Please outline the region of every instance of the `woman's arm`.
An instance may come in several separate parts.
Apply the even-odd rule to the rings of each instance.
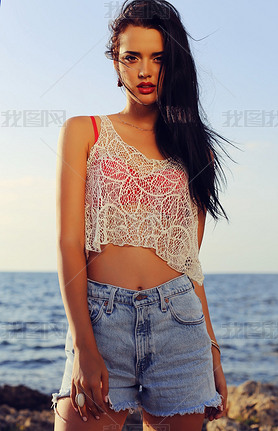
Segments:
[[[109,380],[108,371],[103,359],[98,350],[90,318],[87,297],[87,270],[84,246],[85,238],[85,191],[87,158],[90,139],[89,132],[92,133],[93,128],[88,126],[90,121],[89,117],[74,117],[67,120],[61,129],[58,142],[57,173],[57,219],[57,256],[59,281],[62,298],[73,340],[74,356],[71,384],[71,404],[80,414],[84,421],[89,418],[89,410],[96,418],[107,409],[105,404],[109,388]],[[76,408],[75,394],[80,392],[85,393],[86,397],[85,406]]]
[[[209,335],[212,340],[217,341],[214,333],[210,317],[206,295],[203,283],[200,287],[200,285],[192,279],[195,288],[195,292],[201,301],[207,329]],[[200,250],[201,245],[203,237],[206,217],[206,212],[204,213],[200,210],[198,217],[198,245]],[[220,352],[212,345],[213,365],[214,369],[221,364],[220,357]]]
[[[85,345],[93,349],[97,349],[89,314],[87,302],[87,275],[86,260],[84,252],[84,231],[85,227],[84,216],[84,208],[87,152],[88,148],[88,138],[84,122],[87,118],[81,117],[74,117],[67,120],[61,128],[58,143],[56,187],[56,216],[57,238],[57,252],[58,274],[61,293],[75,349],[80,348]]]
[[[200,299],[202,304],[203,312],[205,319],[207,330],[208,333],[211,339],[217,342],[215,336],[210,318],[210,317],[206,296],[204,286],[204,284],[200,285],[192,280],[193,283],[195,287],[195,291],[197,295]],[[221,363],[220,357],[220,353],[212,344],[213,365],[213,369],[215,370]]]
[[[217,419],[225,415],[226,415],[227,397],[227,386],[225,377],[223,371],[220,356],[220,352],[212,344],[213,369],[216,389],[222,397],[222,403],[221,407],[215,408],[206,407],[205,412],[205,418],[209,418],[210,421]],[[200,285],[192,280],[194,285],[196,294],[200,299],[202,304],[203,312],[205,319],[207,331],[209,335],[212,340],[216,341],[215,335],[212,327],[205,291],[204,284]],[[204,213],[200,210],[198,218],[198,239],[199,251],[201,245],[204,231],[206,212]]]

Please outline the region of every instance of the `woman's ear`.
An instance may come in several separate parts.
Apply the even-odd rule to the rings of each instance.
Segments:
[[[113,61],[113,65],[118,75],[119,75],[119,65],[118,56],[115,54]]]
[[[117,82],[118,87],[124,86],[123,85],[123,84],[120,78],[120,75],[118,67],[118,62],[115,60],[113,60],[113,65],[116,71],[118,78],[118,84]]]
[[[115,60],[113,60],[113,64],[114,68],[116,71],[118,78],[120,76],[118,62]]]

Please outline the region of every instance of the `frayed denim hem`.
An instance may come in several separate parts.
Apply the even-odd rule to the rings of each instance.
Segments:
[[[116,412],[120,412],[119,411],[128,409],[130,414],[132,414],[136,412],[136,411],[140,411],[141,407],[140,403],[136,402],[135,403],[126,401],[124,402],[118,403],[113,405],[113,404],[111,401],[109,394],[108,393],[108,397],[109,407]]]
[[[57,409],[57,403],[58,399],[63,397],[70,396],[70,395],[69,391],[65,391],[67,392],[52,393],[52,401],[51,410],[53,407],[55,414],[57,414],[65,424],[67,422],[59,413]]]
[[[173,416],[177,414],[183,415],[185,414],[200,413],[204,413],[205,411],[205,407],[214,407],[216,408],[222,404],[222,395],[220,395],[217,391],[215,397],[208,401],[206,401],[194,407],[190,407],[185,409],[179,409],[173,410],[169,413],[154,411],[156,412],[152,412],[147,409],[143,406],[142,406],[144,410],[145,410],[150,414],[154,416],[158,416],[169,417]]]

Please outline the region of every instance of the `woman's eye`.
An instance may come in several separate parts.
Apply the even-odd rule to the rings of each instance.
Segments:
[[[127,61],[135,61],[136,59],[136,57],[129,55],[123,58]],[[162,61],[162,56],[158,56],[160,57],[156,57],[155,60]]]
[[[129,61],[133,61],[135,59],[136,61],[136,57],[128,55],[128,56],[125,57],[125,60]]]

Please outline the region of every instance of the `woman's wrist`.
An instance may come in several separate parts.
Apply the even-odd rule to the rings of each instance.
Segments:
[[[73,345],[74,349],[76,352],[84,350],[88,350],[97,352],[98,350],[95,338],[94,339],[94,334],[89,332],[89,334],[85,333],[81,336],[73,340]]]
[[[220,346],[219,345],[215,340],[211,339],[211,342],[212,346],[216,348],[219,352],[221,355]]]
[[[214,368],[221,364],[221,353],[219,344],[214,340],[211,339],[211,348],[213,359],[213,364]]]

